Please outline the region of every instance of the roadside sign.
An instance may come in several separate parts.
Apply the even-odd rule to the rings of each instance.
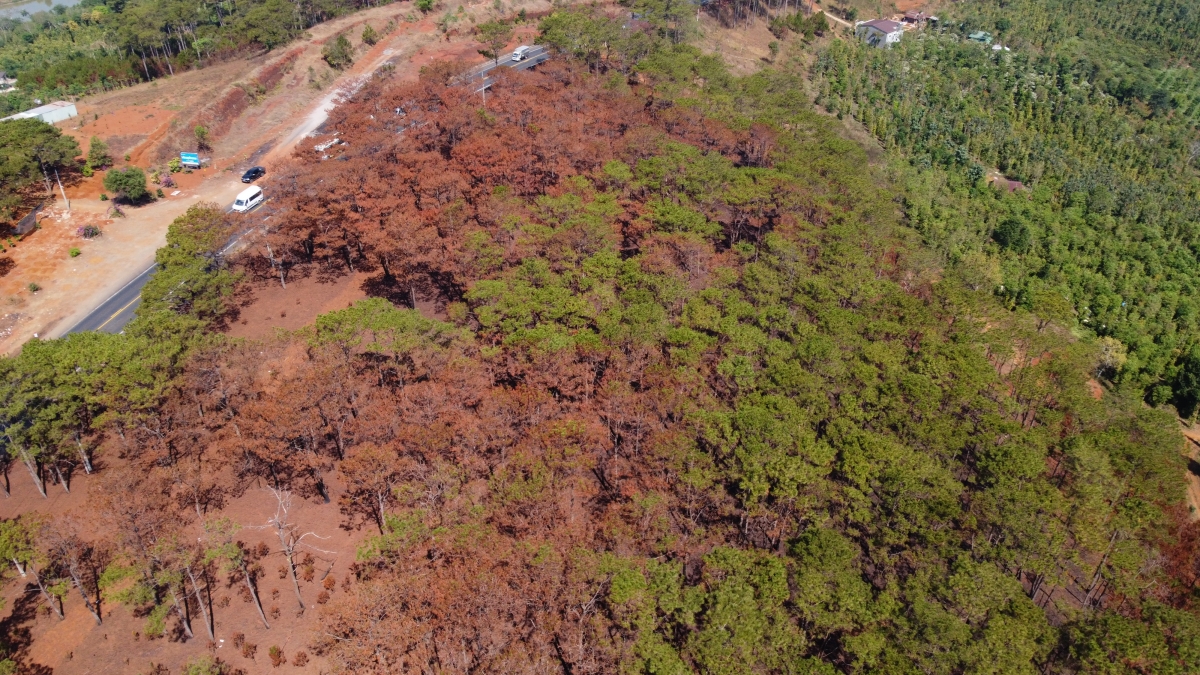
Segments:
[[[201,166],[200,158],[198,153],[194,153],[180,152],[180,158],[181,162],[184,166],[197,167],[197,168]]]

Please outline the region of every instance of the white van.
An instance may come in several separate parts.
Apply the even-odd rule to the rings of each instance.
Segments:
[[[525,59],[532,47],[523,45],[516,48],[512,54],[511,61],[517,62]]]
[[[264,194],[260,187],[254,186],[244,190],[238,194],[232,207],[232,211],[243,213],[249,211],[264,201]]]

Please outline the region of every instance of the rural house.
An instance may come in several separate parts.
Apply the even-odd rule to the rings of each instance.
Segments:
[[[855,23],[855,36],[872,46],[883,47],[888,47],[900,41],[903,33],[903,28],[901,24],[894,21],[882,19]]]

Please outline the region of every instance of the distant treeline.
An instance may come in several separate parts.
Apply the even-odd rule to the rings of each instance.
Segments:
[[[19,88],[54,95],[78,95],[143,81],[201,65],[250,49],[271,49],[292,40],[308,28],[334,17],[382,3],[369,0],[231,0],[220,2],[187,3],[176,0],[86,0],[71,8],[58,6],[25,19],[0,19],[0,66],[11,76],[17,76]]]
[[[1035,2],[979,2],[945,11],[941,28],[907,35],[897,48],[877,50],[853,41],[835,41],[818,52],[811,69],[819,104],[839,116],[853,115],[904,162],[906,216],[931,245],[1014,306],[1072,318],[1081,329],[1121,341],[1129,360],[1107,375],[1155,405],[1170,401],[1188,416],[1200,405],[1200,307],[1196,303],[1200,256],[1200,209],[1194,196],[1200,191],[1200,78],[1187,63],[1197,55],[1200,15],[1183,3],[1080,3],[1068,1]],[[1012,193],[985,188],[991,169],[1030,188]],[[987,48],[963,39],[975,30],[986,30],[1011,51]]]

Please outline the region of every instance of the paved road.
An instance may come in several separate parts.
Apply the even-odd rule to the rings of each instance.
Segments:
[[[90,314],[68,331],[68,334],[92,330],[118,334],[128,322],[132,319],[139,304],[141,290],[156,270],[156,264],[140,274],[105,301]]]
[[[542,63],[550,58],[550,54],[544,46],[535,45],[530,47],[524,59],[520,61],[512,61],[512,52],[501,55],[498,62],[494,61],[489,61],[469,71],[464,78],[468,81],[483,80],[474,91],[478,92],[489,87],[494,83],[494,79],[488,76],[489,72],[497,68],[508,68],[518,71],[524,71]]]
[[[141,300],[140,295],[141,291],[157,269],[157,265],[152,265],[128,283],[67,332],[69,334],[93,330],[111,333],[121,333],[125,325],[133,319]],[[233,237],[221,250],[221,254],[227,253],[249,230]],[[269,199],[248,212],[249,213],[258,212]],[[228,207],[226,213],[232,212],[232,207]]]

